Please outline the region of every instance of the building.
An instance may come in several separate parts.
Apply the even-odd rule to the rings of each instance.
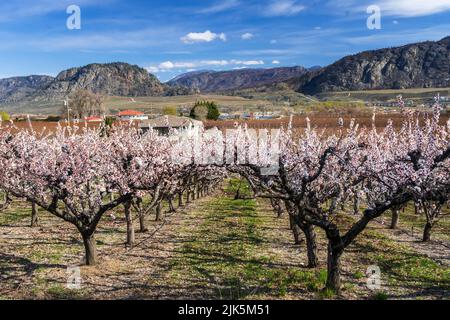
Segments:
[[[162,116],[157,118],[144,121],[140,124],[140,128],[145,131],[152,129],[159,132],[162,135],[168,135],[173,128],[179,131],[184,131],[190,128],[203,128],[203,122],[186,117],[181,117],[168,115],[166,116]]]
[[[120,120],[125,121],[144,121],[149,119],[149,117],[142,112],[134,110],[127,110],[119,112],[117,116],[118,116]]]
[[[94,123],[96,123],[103,122],[103,118],[99,116],[92,116],[88,117],[85,117],[85,122]]]

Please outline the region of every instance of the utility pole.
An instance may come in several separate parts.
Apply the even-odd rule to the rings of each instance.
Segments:
[[[67,122],[69,126],[70,123],[70,111],[69,104],[69,100],[68,97],[65,101],[64,99],[64,105],[67,109]]]

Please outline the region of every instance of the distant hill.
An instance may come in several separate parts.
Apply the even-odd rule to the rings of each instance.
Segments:
[[[312,72],[288,81],[299,92],[314,95],[325,92],[384,89],[431,88],[450,87],[450,36],[436,42],[425,42],[412,44],[399,47],[368,51],[346,57],[327,67],[321,69],[317,69]]]
[[[13,103],[21,101],[28,98],[37,92],[36,91],[49,85],[55,78],[49,76],[31,75],[33,76],[19,77],[15,77],[4,79],[0,79],[0,104]]]
[[[106,64],[92,64],[78,68],[73,68],[63,71],[50,83],[37,92],[35,96],[51,98],[66,96],[80,89],[85,89],[99,94],[113,96],[153,96],[162,95],[165,90],[165,86],[154,76],[150,74],[143,68],[125,63],[110,63]]]
[[[138,66],[125,63],[109,63],[107,64],[91,64],[86,66],[68,69],[59,73],[56,78],[48,76],[37,76],[19,77],[4,79],[0,80],[0,105],[7,106],[9,110],[20,109],[32,103],[37,106],[49,105],[50,106],[56,102],[61,104],[61,100],[78,90],[83,89],[107,96],[122,96],[126,97],[149,96],[167,96],[188,94],[192,92],[184,88],[170,87],[162,83],[145,69]]]
[[[212,71],[194,72],[183,74],[166,83],[171,86],[176,86],[199,90],[201,93],[224,92],[239,90],[264,86],[285,81],[292,78],[301,76],[309,71],[302,67],[297,66],[295,67],[287,67],[267,69],[246,69],[218,72]]]

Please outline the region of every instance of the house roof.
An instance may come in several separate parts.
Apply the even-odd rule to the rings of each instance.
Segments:
[[[118,116],[136,116],[145,115],[143,114],[145,113],[134,110],[125,110],[120,112],[119,111]]]
[[[85,117],[85,121],[103,121],[103,118],[99,116],[92,116],[88,117]]]
[[[192,124],[194,126],[203,126],[203,122],[186,117],[180,117],[176,116],[168,115],[145,121],[141,125],[141,127],[146,128],[174,128],[187,127]]]

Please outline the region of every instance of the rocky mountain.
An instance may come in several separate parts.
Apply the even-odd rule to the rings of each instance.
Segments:
[[[154,76],[148,73],[148,71],[140,67],[124,63],[111,63],[107,64],[91,64],[83,67],[70,69],[63,71],[50,83],[37,92],[36,95],[42,97],[50,98],[66,96],[80,89],[88,90],[98,94],[116,96],[153,96],[162,95],[165,90],[165,86]]]
[[[103,95],[126,96],[152,96],[185,94],[187,89],[173,88],[169,87],[163,84],[154,76],[146,70],[142,68],[124,63],[110,63],[108,64],[92,64],[82,67],[65,70],[58,74],[56,78],[48,76],[33,76],[9,78],[0,80],[0,104],[6,105],[24,103],[32,101],[52,101],[59,100],[66,97],[79,89],[84,89]]]
[[[31,75],[33,76],[19,77],[15,77],[4,79],[0,79],[0,103],[12,103],[16,102],[21,101],[28,98],[34,94],[38,90],[49,85],[55,78],[49,76]]]
[[[323,68],[317,67],[306,69],[302,67],[291,67],[267,69],[245,69],[219,72],[211,71],[198,71],[180,75],[164,85],[145,69],[125,63],[92,64],[63,71],[55,78],[48,76],[33,76],[9,78],[0,80],[0,104],[5,106],[28,105],[33,102],[59,101],[80,88],[104,95],[127,96],[167,96],[191,94],[195,92],[237,94],[244,93],[250,96],[252,90],[268,91],[287,90],[292,89],[303,94],[316,95],[324,92],[361,90],[442,87],[450,87],[450,36],[438,41],[417,43],[399,47],[368,51],[345,57],[331,65]]]
[[[204,93],[218,93],[257,87],[285,81],[292,78],[301,76],[309,71],[305,68],[296,66],[298,67],[292,67],[265,69],[245,69],[219,72],[211,71],[193,72],[181,75],[166,83],[170,86],[177,86],[199,90]]]
[[[325,68],[304,75],[288,82],[296,87],[297,91],[312,95],[324,92],[381,89],[426,88],[439,87],[450,87],[450,36],[436,42],[425,42],[412,44],[399,47],[363,52],[352,56],[348,56]]]

